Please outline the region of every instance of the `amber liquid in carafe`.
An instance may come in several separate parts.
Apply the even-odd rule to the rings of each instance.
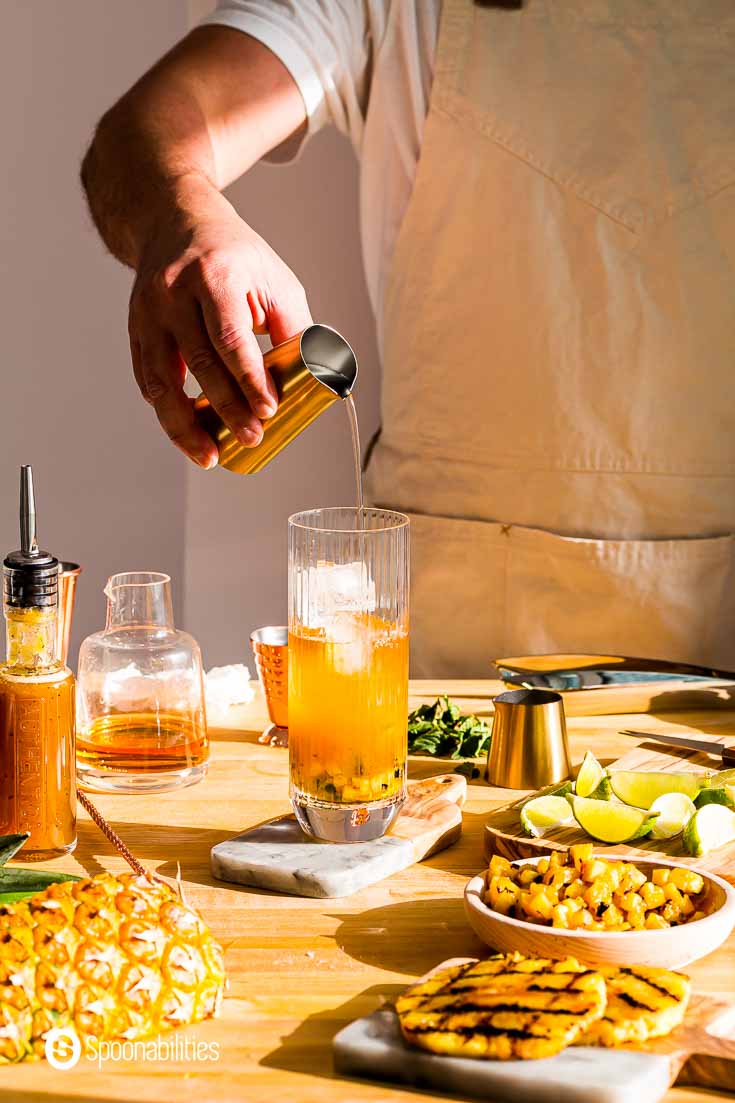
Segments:
[[[130,711],[98,716],[79,733],[77,741],[77,763],[91,770],[133,771],[137,774],[154,774],[188,769],[206,762],[208,757],[208,743],[204,715],[149,711]]]

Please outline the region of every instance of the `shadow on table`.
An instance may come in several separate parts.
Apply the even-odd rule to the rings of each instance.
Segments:
[[[357,913],[335,915],[341,922],[334,935],[337,946],[352,958],[370,966],[413,976],[424,974],[443,960],[452,957],[485,957],[489,951],[473,934],[464,915],[462,897],[425,897],[420,899],[382,906]]]
[[[238,729],[240,728],[218,727],[214,725],[208,725],[208,735],[211,742],[234,742],[256,744],[260,743],[264,732],[269,727],[248,728]]]
[[[279,1047],[261,1059],[260,1064],[266,1067],[330,1078],[336,1078],[332,1060],[331,1045],[334,1036],[348,1023],[367,1015],[396,998],[404,988],[399,985],[372,986],[338,1007],[310,1015],[289,1035],[283,1038]],[[321,1067],[315,1069],[317,1051],[324,1055]]]
[[[209,868],[209,852],[214,845],[231,837],[233,832],[171,824],[154,824],[114,821],[109,824],[137,858],[144,862],[160,860],[163,839],[167,853],[174,852],[188,880],[201,881],[197,868],[190,869],[186,867],[204,864]],[[79,820],[78,825],[78,842],[74,856],[89,877],[105,871],[106,867],[98,860],[98,856],[117,855],[117,851],[95,824],[87,820]],[[157,871],[165,876],[177,876],[177,860],[172,860],[157,867]]]
[[[364,1017],[396,999],[404,989],[404,985],[382,985],[371,987],[338,1007],[309,1016],[289,1035],[283,1038],[279,1047],[260,1060],[261,1066],[342,1082],[346,1086],[342,1098],[352,1098],[347,1089],[349,1083],[372,1085],[374,1090],[382,1081],[355,1077],[344,1077],[335,1071],[332,1053],[332,1042],[337,1033],[351,1022]],[[424,1090],[416,1086],[387,1080],[382,1082],[393,1092],[404,1091],[414,1097],[418,1095],[437,1098],[438,1093]],[[452,1099],[462,1100],[463,1096],[453,1094]]]

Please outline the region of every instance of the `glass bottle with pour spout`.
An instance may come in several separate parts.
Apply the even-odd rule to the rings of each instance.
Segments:
[[[208,762],[208,740],[204,704],[202,663],[198,644],[189,634],[175,629],[169,575],[153,572],[131,572],[113,575],[106,584],[107,614],[105,629],[84,639],[79,655],[77,771],[80,787],[109,792],[156,792],[193,784],[205,775]]]
[[[355,355],[350,345],[337,331],[323,324],[313,324],[297,335],[264,353],[264,362],[272,377],[278,393],[279,405],[275,415],[264,423],[264,435],[256,447],[244,447],[229,430],[203,393],[196,399],[195,408],[200,422],[219,447],[219,465],[239,474],[252,474],[258,472],[326,409],[338,400],[349,399],[357,379],[358,367]]]
[[[3,591],[7,641],[6,661],[0,668],[0,834],[30,834],[20,856],[25,860],[46,860],[67,853],[76,846],[75,721],[75,683],[73,673],[64,665],[57,647],[59,560],[38,548],[35,527],[35,508],[31,467],[22,467],[21,472],[21,549],[8,555],[3,564]]]

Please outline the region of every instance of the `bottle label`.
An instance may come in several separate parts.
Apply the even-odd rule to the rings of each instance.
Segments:
[[[17,809],[17,823],[20,831],[31,830],[41,821],[44,803],[43,798],[44,765],[42,760],[44,707],[43,701],[36,699],[16,699],[15,704],[16,718],[16,750],[17,790],[19,794]]]

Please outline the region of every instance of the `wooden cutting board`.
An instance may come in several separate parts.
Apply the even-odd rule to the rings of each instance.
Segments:
[[[289,894],[322,898],[334,898],[349,895],[413,864],[450,845],[460,837],[462,826],[461,807],[466,797],[467,783],[462,775],[446,774],[409,784],[407,799],[389,832],[381,839],[364,843],[319,843],[305,835],[292,815],[277,818],[216,845],[211,852],[211,871],[217,879]]]
[[[552,831],[537,840],[525,835],[520,824],[519,807],[531,797],[527,795],[493,810],[486,823],[484,843],[486,857],[499,854],[511,860],[539,856],[558,850],[563,850],[576,843],[592,841],[575,823]],[[621,844],[610,846],[595,842],[595,850],[627,856],[664,857],[688,863],[698,868],[716,873],[735,884],[735,844],[711,852],[702,858],[692,858],[684,853],[680,836],[670,840],[642,839],[634,845]],[[701,774],[721,768],[718,759],[702,753],[685,751],[644,742],[636,746],[631,739],[632,749],[607,768],[615,770],[690,771]],[[735,745],[735,738],[721,738],[717,739],[730,745]]]
[[[336,1071],[345,1076],[394,1081],[433,1091],[514,1103],[620,1103],[657,1103],[675,1082],[715,1088],[721,1092],[735,1091],[735,1007],[702,995],[692,997],[685,1021],[672,1035],[637,1048],[611,1049],[592,1047],[570,1047],[551,1058],[536,1060],[486,1061],[435,1055],[407,1045],[403,1040],[395,1011],[387,1007],[349,1025],[336,1035],[333,1044]],[[438,965],[437,969],[463,963],[466,959],[453,959]]]

